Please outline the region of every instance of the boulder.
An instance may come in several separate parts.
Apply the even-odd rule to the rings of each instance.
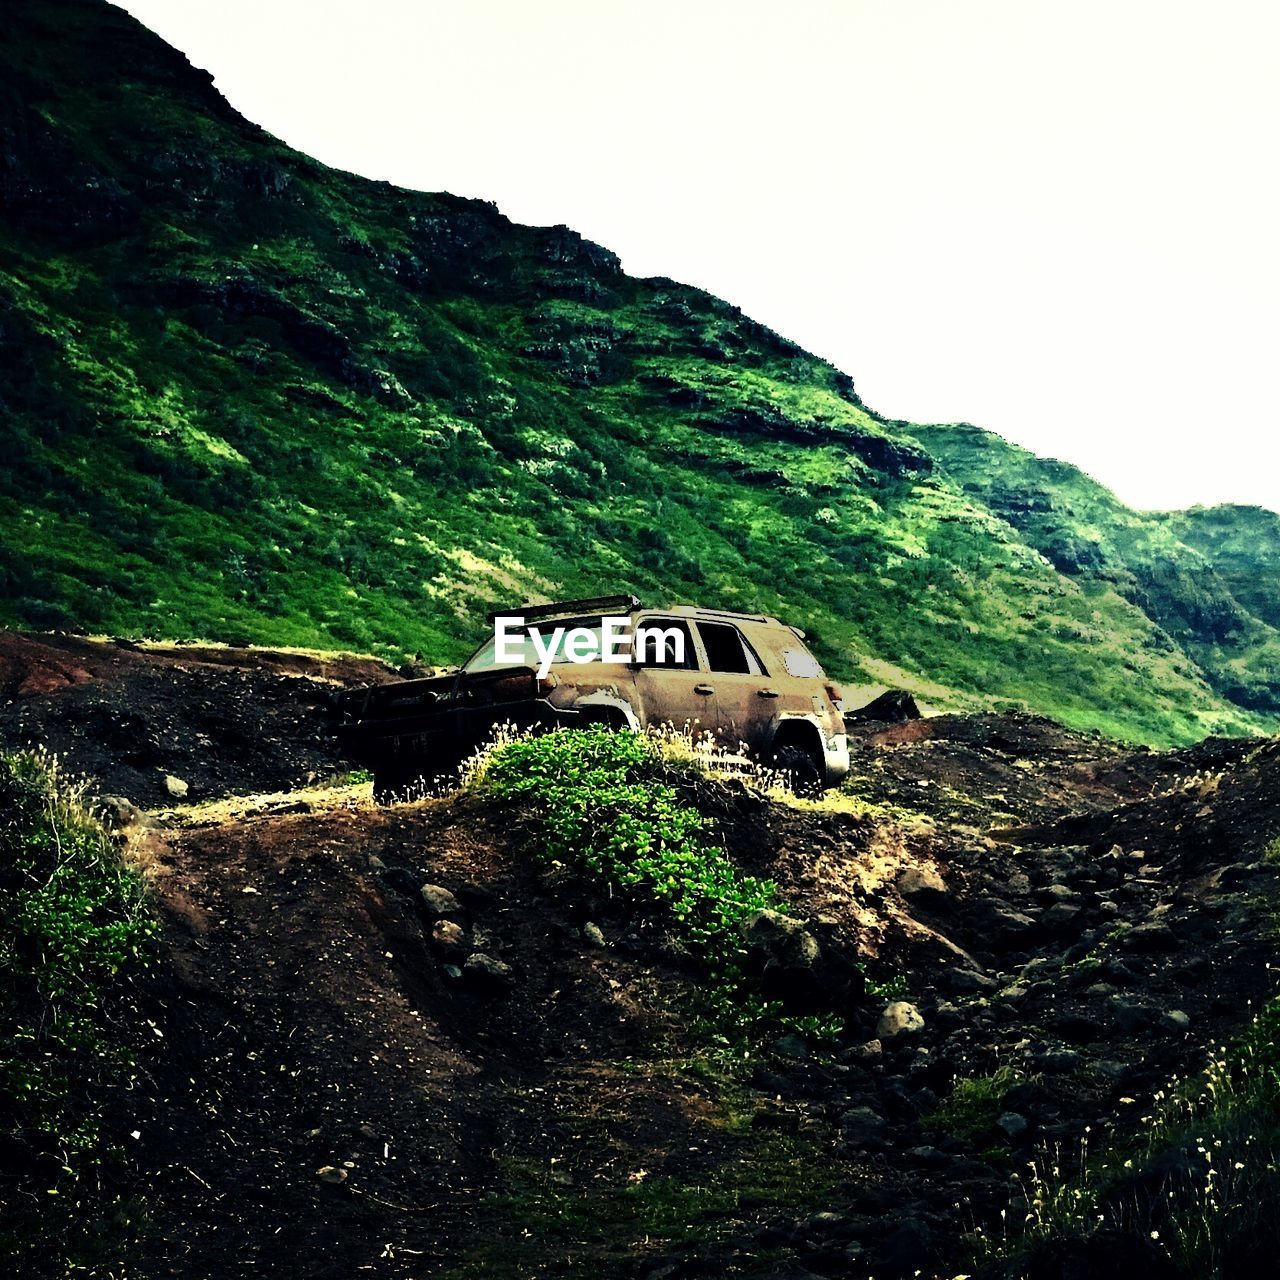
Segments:
[[[421,902],[427,913],[432,916],[451,916],[463,914],[463,907],[451,891],[438,885],[424,884],[419,891]]]
[[[905,897],[925,903],[935,902],[945,897],[948,891],[944,880],[934,867],[927,865],[906,867],[897,877],[896,885],[900,893]]]
[[[769,966],[778,966],[788,969],[810,969],[817,961],[821,952],[818,943],[801,922],[772,909],[761,909],[744,919],[738,927],[749,953]]]
[[[454,956],[465,952],[467,944],[465,932],[457,922],[449,919],[441,918],[436,921],[432,928],[431,935],[432,946],[443,955]]]
[[[918,1033],[925,1025],[924,1018],[913,1004],[905,1001],[897,1001],[888,1005],[881,1014],[877,1026],[877,1037],[882,1043],[901,1035]]]
[[[886,1119],[868,1106],[858,1106],[841,1113],[838,1123],[842,1140],[849,1146],[862,1146],[873,1140],[878,1140],[887,1126]]]

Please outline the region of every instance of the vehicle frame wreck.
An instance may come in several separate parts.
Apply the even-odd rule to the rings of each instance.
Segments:
[[[349,754],[372,769],[376,799],[388,803],[433,780],[455,776],[458,765],[488,741],[500,724],[531,731],[595,725],[637,731],[664,726],[685,729],[735,751],[740,749],[786,774],[797,791],[815,791],[837,784],[849,770],[848,746],[839,693],[804,643],[804,632],[766,615],[688,606],[646,608],[633,596],[609,596],[505,609],[489,615],[490,623],[520,615],[526,627],[601,630],[607,618],[627,617],[632,631],[647,629],[683,637],[683,646],[667,643],[642,661],[581,661],[561,651],[547,665],[529,643],[524,661],[498,663],[496,632],[458,669],[438,675],[365,687],[339,694],[335,706]]]

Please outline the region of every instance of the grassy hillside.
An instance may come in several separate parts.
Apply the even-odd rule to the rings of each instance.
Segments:
[[[768,609],[808,628],[832,671],[845,679],[900,683],[955,706],[1021,702],[1077,726],[1161,742],[1262,726],[1276,703],[1269,624],[1249,614],[1238,692],[1193,620],[1184,636],[1161,598],[1141,589],[1128,538],[1115,538],[1115,565],[1075,569],[1010,505],[972,485],[936,436],[882,420],[860,401],[849,378],[715,298],[669,281],[627,278],[612,254],[565,229],[514,226],[488,204],[408,191],[325,169],[240,118],[186,60],[121,12],[95,0],[10,4],[0,60],[0,363],[6,469],[0,476],[0,620],[6,624],[420,653],[437,662],[461,657],[498,601],[629,588],[647,598]],[[1175,575],[1191,563],[1172,521],[1159,526]],[[1141,520],[1093,486],[1117,526]],[[1219,580],[1226,609],[1234,602],[1225,568]]]
[[[1214,689],[1237,706],[1270,713],[1280,710],[1280,515],[1255,507],[1223,506],[1171,513],[1140,513],[1123,506],[1114,495],[1071,465],[1038,457],[976,427],[959,425],[911,428],[967,495],[1005,519],[1061,572],[1079,583],[1103,583],[1145,611],[1195,662]]]

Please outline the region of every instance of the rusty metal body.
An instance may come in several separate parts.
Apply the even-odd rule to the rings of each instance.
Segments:
[[[497,665],[493,640],[483,645],[459,671],[427,679],[409,680],[347,692],[337,701],[343,731],[353,755],[372,766],[379,798],[390,798],[418,780],[449,775],[502,724],[536,730],[597,724],[632,731],[666,725],[715,738],[724,747],[802,771],[811,789],[835,785],[848,772],[848,748],[838,694],[806,647],[801,632],[771,617],[683,606],[649,610],[627,596],[507,610],[542,625],[598,627],[603,617],[627,615],[633,628],[679,629],[684,638],[684,662],[676,666],[671,648],[628,662],[574,661],[560,654],[541,679],[537,663]]]

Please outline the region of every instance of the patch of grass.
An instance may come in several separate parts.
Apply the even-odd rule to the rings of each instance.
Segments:
[[[29,753],[0,757],[0,1131],[5,1143],[0,1175],[0,1243],[23,1275],[59,1274],[97,1261],[114,1249],[129,1217],[121,1197],[121,1137],[107,1121],[109,1101],[134,1078],[137,1049],[152,1034],[137,1009],[129,981],[145,964],[157,926],[146,907],[141,886],[88,806],[82,788],[67,785],[49,759]]]
[[[700,1245],[736,1234],[752,1210],[766,1206],[770,1213],[800,1214],[827,1206],[844,1173],[822,1143],[813,1136],[728,1126],[715,1141],[717,1154],[692,1172],[663,1172],[663,1154],[653,1153],[659,1167],[633,1169],[624,1183],[575,1185],[554,1167],[527,1159],[505,1163],[506,1192],[486,1200],[476,1219],[480,1232],[465,1262],[442,1273],[453,1280],[528,1276],[549,1263],[557,1275],[595,1277],[608,1264],[633,1263],[647,1251],[663,1252]],[[769,1251],[757,1251],[737,1274],[766,1276],[775,1275],[776,1257]]]
[[[595,728],[520,738],[495,746],[471,772],[469,784],[497,799],[518,801],[535,815],[536,831],[531,846],[542,865],[570,870],[655,916],[677,937],[705,975],[704,995],[717,1020],[727,1027],[754,1028],[783,1023],[778,1006],[761,998],[744,964],[747,956],[739,926],[758,910],[784,908],[774,884],[742,872],[714,838],[714,822],[680,797],[676,784],[698,768],[693,758],[675,760],[649,735]],[[789,1019],[787,1026],[809,1036],[828,1036],[834,1029],[831,1018]]]
[[[962,1078],[956,1081],[950,1093],[920,1125],[926,1130],[970,1141],[978,1140],[991,1132],[1000,1114],[1000,1103],[1006,1092],[1025,1078],[1012,1068],[1005,1066],[988,1075]]]
[[[1070,1160],[1055,1158],[1032,1163],[1024,1178],[1025,1228],[1010,1240],[985,1242],[987,1255],[1014,1257],[1102,1231],[1127,1232],[1153,1244],[1187,1280],[1232,1280],[1236,1276],[1269,1274],[1280,1246],[1280,1221],[1273,1209],[1280,1200],[1280,996],[1270,999],[1234,1044],[1214,1047],[1203,1071],[1158,1093],[1137,1140],[1090,1151],[1087,1138]]]

